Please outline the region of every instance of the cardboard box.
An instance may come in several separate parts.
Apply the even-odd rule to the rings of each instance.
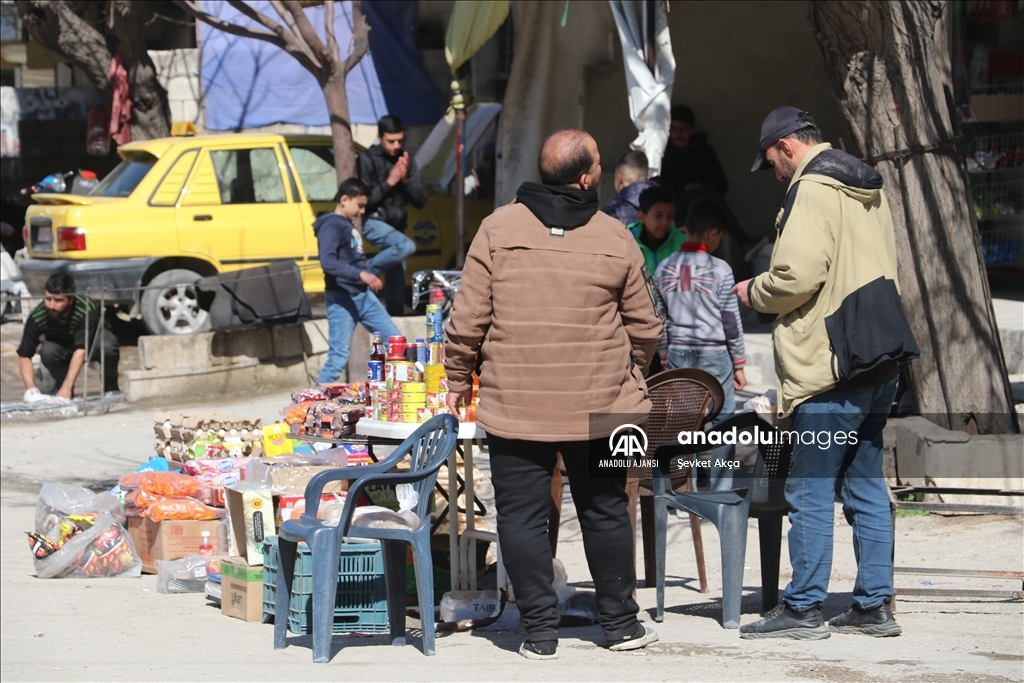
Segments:
[[[263,544],[265,537],[276,534],[273,499],[269,490],[247,488],[242,485],[225,488],[227,508],[235,548],[240,556],[244,557],[250,566],[263,564]]]
[[[221,561],[221,579],[222,583],[221,614],[250,622],[261,622],[263,612],[263,567],[250,567],[245,559],[240,557]]]
[[[970,99],[972,115],[974,120],[995,122],[1004,121],[1013,121],[1024,119],[1024,95],[1016,94],[973,94]]]
[[[216,537],[219,520],[195,521],[165,520],[158,523],[147,518],[132,517],[128,518],[128,529],[143,564],[143,572],[152,574],[156,573],[154,560],[174,560],[193,555],[198,555],[203,531],[209,531],[212,538]]]

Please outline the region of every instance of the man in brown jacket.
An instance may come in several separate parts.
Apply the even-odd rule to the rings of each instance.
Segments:
[[[617,220],[598,211],[597,184],[602,170],[595,140],[581,129],[556,132],[542,146],[538,165],[543,184],[522,183],[512,204],[498,209],[484,221],[469,250],[459,292],[446,331],[446,370],[449,380],[449,406],[455,411],[471,397],[471,373],[477,368],[480,380],[477,420],[488,435],[500,544],[528,637],[519,654],[531,659],[555,659],[559,624],[548,533],[551,477],[558,452],[562,455],[579,518],[603,627],[611,650],[635,650],[657,640],[655,631],[637,622],[633,536],[627,512],[624,471],[610,475],[597,472],[596,460],[610,458],[609,437],[614,427],[591,428],[592,417],[602,414],[646,415],[651,409],[643,377],[662,331],[661,313],[639,247]]]

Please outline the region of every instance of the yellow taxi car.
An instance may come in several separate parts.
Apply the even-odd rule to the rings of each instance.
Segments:
[[[233,135],[170,137],[130,143],[118,148],[123,160],[89,195],[35,194],[26,215],[25,240],[29,257],[20,267],[31,293],[39,295],[48,276],[62,270],[74,276],[77,289],[104,293],[104,300],[139,315],[153,334],[188,334],[209,329],[209,315],[199,307],[194,283],[198,278],[282,260],[296,261],[307,293],[323,292],[324,283],[312,224],[317,216],[332,209],[337,185],[331,139],[325,136]],[[418,250],[407,262],[407,272],[452,267],[456,255],[455,197],[430,193],[428,204],[420,211],[409,206],[409,234]],[[494,206],[490,201],[466,200],[466,245]]]

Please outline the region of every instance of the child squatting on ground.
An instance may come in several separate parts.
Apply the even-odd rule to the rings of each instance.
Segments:
[[[690,206],[685,225],[686,242],[673,254],[662,261],[655,273],[656,285],[664,300],[667,313],[665,332],[657,348],[664,368],[694,367],[708,371],[721,383],[724,393],[723,406],[712,424],[716,425],[731,417],[735,409],[735,391],[743,389],[746,383],[743,367],[745,363],[743,332],[736,296],[731,293],[734,282],[731,267],[723,260],[711,255],[718,247],[724,234],[725,214],[720,204],[710,199],[699,199]],[[729,468],[713,467],[706,471],[711,489],[730,488],[732,476]],[[715,460],[732,461],[734,446],[721,446],[712,450]]]
[[[383,286],[381,280],[368,269],[363,248],[362,235],[353,222],[364,213],[369,193],[368,187],[357,178],[350,178],[339,184],[334,211],[321,216],[313,225],[318,242],[319,260],[325,276],[325,298],[329,328],[329,348],[327,360],[317,379],[318,383],[336,382],[347,365],[350,345],[356,324],[361,323],[368,330],[382,333],[384,339],[401,334],[376,296]]]

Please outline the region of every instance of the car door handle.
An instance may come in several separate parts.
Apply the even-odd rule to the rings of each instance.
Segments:
[[[210,221],[213,219],[212,215],[194,215],[193,220],[196,221]]]

